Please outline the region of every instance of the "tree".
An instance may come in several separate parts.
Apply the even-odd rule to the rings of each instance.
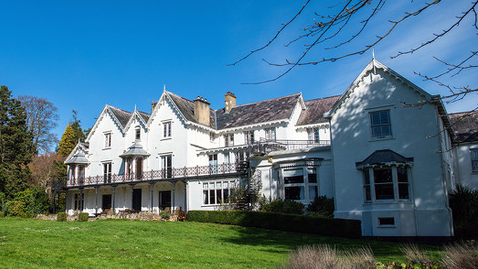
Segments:
[[[63,134],[60,142],[58,148],[58,152],[61,156],[66,157],[69,155],[76,145],[78,141],[76,137],[75,132],[71,126],[72,125],[68,124]]]
[[[81,127],[81,122],[78,118],[77,115],[77,111],[73,110],[72,109],[73,116],[72,121],[71,119],[70,124],[73,130],[75,138],[76,138],[78,142],[78,139],[83,142],[86,137]]]
[[[56,169],[55,162],[62,162],[64,159],[64,157],[58,153],[52,152],[47,152],[41,155],[36,155],[32,157],[32,161],[29,165],[30,169],[32,172],[31,180],[32,178],[32,185],[38,186],[44,188],[46,187],[48,182],[56,178]]]
[[[329,8],[326,14],[313,13],[314,18],[306,18],[309,22],[300,28],[303,32],[291,38],[287,34],[292,24],[311,13],[306,13],[307,9],[312,5],[311,0],[307,0],[303,6],[299,8],[297,13],[292,14],[290,19],[280,27],[277,33],[262,46],[254,50],[230,65],[236,65],[253,55],[266,50],[285,36],[285,49],[295,46],[299,46],[303,48],[293,60],[285,59],[284,63],[276,63],[263,59],[268,64],[272,66],[281,66],[286,69],[274,78],[252,84],[276,81],[287,74],[298,66],[315,65],[326,62],[335,62],[342,59],[363,54],[391,36],[398,26],[428,12],[434,12],[433,7],[439,4],[444,5],[445,1],[435,0],[429,3],[421,1],[400,2],[399,8],[403,8],[402,13],[394,18],[388,15],[398,12],[395,9],[398,5],[386,5],[387,0],[352,0],[340,1]],[[450,92],[442,98],[454,101],[463,99],[467,94],[478,91],[477,86],[461,85],[451,85],[441,80],[467,72],[478,66],[477,61],[477,52],[475,46],[476,42],[472,42],[466,55],[452,63],[435,57],[434,58],[442,64],[443,70],[433,75],[426,75],[416,72],[416,74],[427,80],[446,88]],[[461,14],[457,14],[442,32],[432,34],[428,37],[424,37],[420,44],[403,51],[398,51],[391,59],[407,54],[411,54],[441,40],[452,31],[459,27],[471,27],[468,34],[476,35],[478,30],[477,1],[472,1]],[[455,2],[450,2],[449,5],[455,5]],[[436,14],[437,18],[442,14]],[[386,16],[381,16],[384,12]],[[378,32],[373,32],[379,28]]]
[[[0,192],[4,192],[7,198],[12,198],[17,191],[22,191],[26,189],[30,171],[27,165],[31,160],[32,154],[34,147],[32,141],[32,137],[26,125],[26,114],[20,102],[12,97],[10,92],[6,86],[1,86],[0,91]]]
[[[56,121],[58,120],[57,108],[50,102],[45,99],[27,95],[22,95],[18,97],[27,114],[27,126],[33,136],[33,143],[36,149],[41,153],[49,152],[52,145],[58,143],[58,139],[56,135],[51,132],[57,125]]]

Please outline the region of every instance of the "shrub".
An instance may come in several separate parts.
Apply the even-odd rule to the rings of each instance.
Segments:
[[[161,211],[160,213],[161,219],[168,220],[170,219],[170,213],[166,211]]]
[[[478,229],[475,228],[478,226],[478,220],[476,217],[478,214],[478,190],[472,190],[466,187],[458,185],[456,191],[452,194],[450,194],[450,207],[453,213],[454,228],[456,237],[469,239],[470,238],[478,238]]]
[[[277,199],[275,200],[274,200],[269,203],[262,205],[262,211],[267,212],[287,213],[290,214],[303,214],[304,205],[302,203],[291,200],[287,200]]]
[[[89,221],[88,220],[89,214],[84,212],[82,214],[81,212],[78,216],[78,221],[83,222]]]
[[[237,225],[249,227],[255,227],[268,229],[289,231],[320,234],[323,235],[343,237],[356,238],[361,236],[361,225],[359,220],[333,219],[311,217],[302,215],[267,212],[241,211],[188,211],[188,220],[194,221]]]
[[[307,213],[311,215],[317,216],[321,216],[331,218],[333,218],[334,206],[334,198],[328,198],[325,196],[317,196],[307,207]]]
[[[30,216],[25,210],[26,206],[25,205],[22,201],[9,201],[6,203],[7,211],[7,216],[24,217],[30,217]]]
[[[66,221],[67,221],[67,214],[64,212],[59,212],[57,215],[57,221],[63,221],[61,222]]]

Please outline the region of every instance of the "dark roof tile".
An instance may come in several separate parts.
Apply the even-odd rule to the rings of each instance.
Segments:
[[[305,101],[305,106],[306,104],[307,109],[302,112],[298,120],[297,125],[307,125],[319,123],[328,122],[328,119],[324,118],[323,114],[331,109],[335,103],[341,96],[341,95]]]
[[[120,123],[121,123],[122,127],[125,127],[129,120],[132,114],[133,113],[124,110],[113,107],[108,105],[109,110],[113,113]]]
[[[470,112],[465,112],[449,114],[449,119],[450,117],[452,127],[455,132],[456,137],[455,138],[455,142],[458,143],[474,142],[478,142],[478,111],[468,111]]]

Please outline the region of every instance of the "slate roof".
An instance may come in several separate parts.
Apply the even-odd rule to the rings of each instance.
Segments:
[[[357,169],[362,169],[367,166],[384,164],[393,163],[408,163],[413,162],[414,158],[413,157],[409,158],[404,157],[401,155],[391,150],[387,149],[383,150],[378,150],[373,153],[363,161],[361,162],[356,162],[356,165]]]
[[[449,117],[456,136],[455,139],[455,143],[478,142],[478,111],[468,111],[470,112],[465,112],[449,114]]]
[[[121,124],[123,128],[124,127],[125,127],[133,113],[117,108],[108,105],[109,110],[111,111]]]
[[[199,123],[195,117],[194,114],[194,102],[192,101],[177,95],[170,92],[166,92],[187,120],[195,123]],[[210,109],[210,126],[207,127],[215,128],[215,114],[214,110]]]
[[[69,160],[64,163],[66,164],[88,164],[89,162],[89,161],[86,157],[84,153],[80,151],[81,152],[78,152]]]
[[[140,111],[138,111],[139,115],[142,117],[145,122],[148,122],[150,118],[151,115],[147,113]]]
[[[302,111],[297,123],[298,126],[303,125],[307,125],[319,123],[328,122],[328,119],[324,118],[324,113],[328,111],[333,107],[335,103],[341,96],[340,95],[334,96],[323,98],[316,99],[305,101],[305,104],[307,108],[306,110]]]
[[[126,152],[120,155],[120,157],[139,156],[149,156],[150,154],[143,149],[142,145],[138,142],[134,142],[133,145],[130,146]]]
[[[225,113],[225,108],[216,110],[217,120],[217,130],[239,127],[254,124],[285,119],[289,119],[292,114],[294,108],[301,95],[300,92],[295,94],[276,98],[253,103],[241,105],[232,108],[229,113]]]

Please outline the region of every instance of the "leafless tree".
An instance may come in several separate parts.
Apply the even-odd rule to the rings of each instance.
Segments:
[[[49,152],[52,145],[58,143],[58,138],[52,131],[57,125],[56,121],[60,118],[57,113],[57,108],[50,102],[43,98],[26,95],[20,95],[18,98],[25,110],[27,115],[27,123],[29,131],[32,133],[33,139],[33,144],[39,153],[44,153]]]
[[[281,25],[278,31],[262,46],[252,50],[246,55],[230,65],[235,65],[247,59],[252,55],[266,50],[275,43],[280,42],[279,38],[285,36],[287,41],[284,45],[285,49],[292,46],[303,46],[302,52],[297,55],[293,60],[285,59],[283,63],[275,63],[262,58],[263,61],[272,66],[281,66],[285,68],[283,72],[271,79],[245,84],[257,84],[275,81],[284,76],[298,66],[315,65],[326,62],[333,62],[350,57],[364,54],[378,44],[386,42],[387,38],[391,36],[397,26],[413,18],[419,19],[421,14],[428,12],[437,12],[432,8],[447,1],[431,0],[427,2],[420,0],[415,0],[404,1],[402,5],[408,9],[395,19],[388,16],[379,16],[380,13],[390,14],[390,8],[387,4],[387,0],[343,0],[329,7],[327,14],[314,13],[314,18],[308,18],[311,22],[301,28],[302,32],[289,40],[290,31],[291,25],[306,15],[307,8],[311,8],[311,0],[306,0],[303,6],[299,7],[297,12],[291,15],[291,19]],[[448,103],[463,99],[467,94],[478,91],[475,85],[451,85],[444,82],[445,76],[455,76],[464,72],[471,71],[478,66],[477,59],[477,48],[472,45],[468,55],[462,59],[456,59],[456,64],[433,57],[443,65],[444,71],[434,75],[426,75],[416,72],[420,76],[427,81],[431,81],[447,89],[450,93],[443,97]],[[453,21],[439,33],[430,33],[430,37],[425,37],[421,44],[404,51],[398,51],[391,59],[407,54],[411,54],[431,44],[441,40],[453,30],[464,25],[470,27],[469,18],[472,22],[470,35],[478,35],[477,0],[470,0],[469,4],[461,14],[457,14]],[[370,33],[374,34],[375,38],[360,39],[359,37]],[[383,25],[380,33],[372,32],[377,29],[370,25]],[[455,1],[449,1],[448,5],[455,5]],[[337,55],[329,57],[334,51]]]

